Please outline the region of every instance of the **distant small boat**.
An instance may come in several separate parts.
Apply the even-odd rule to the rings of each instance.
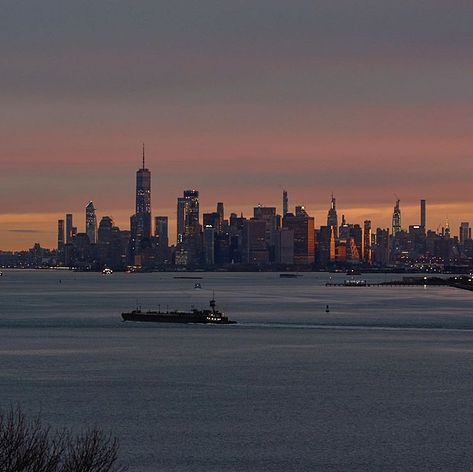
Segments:
[[[361,271],[358,269],[353,268],[353,269],[348,270],[346,274],[347,275],[361,275]]]
[[[280,278],[293,278],[302,277],[302,275],[301,274],[289,273],[280,273]]]
[[[105,275],[109,275],[113,274],[113,273],[112,269],[108,268],[104,268],[106,269],[103,269],[102,274]]]
[[[0,276],[3,276],[3,272],[0,271]]]
[[[194,289],[202,289],[202,287],[200,283],[195,283],[194,285]]]
[[[344,286],[352,287],[356,287],[367,286],[367,284],[366,280],[362,279],[348,279],[344,281]]]

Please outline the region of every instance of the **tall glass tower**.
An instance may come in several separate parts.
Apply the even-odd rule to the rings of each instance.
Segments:
[[[88,237],[91,244],[95,244],[97,240],[97,222],[95,209],[94,205],[91,200],[87,205],[85,210],[86,228],[86,233]]]
[[[65,240],[66,244],[68,244],[72,243],[73,236],[73,215],[69,213],[70,214],[66,214],[66,221]]]
[[[421,199],[420,202],[420,224],[424,231],[425,233],[426,231],[426,201],[425,199]]]
[[[200,229],[199,224],[199,192],[196,190],[185,190],[184,193],[185,206],[184,215],[184,233],[185,237],[191,237],[199,233]]]
[[[151,204],[151,174],[145,165],[145,149],[143,143],[142,158],[142,166],[136,173],[136,209],[135,213],[131,218],[131,250],[133,255],[139,255],[143,241],[147,240],[151,237],[152,231]]]
[[[64,220],[59,218],[58,223],[58,241],[57,248],[60,253],[64,250],[65,236]]]
[[[286,190],[283,190],[283,218],[288,212],[288,194]]]
[[[138,227],[140,231],[140,239],[149,238],[151,237],[151,173],[145,166],[145,150],[143,144],[142,168],[137,171],[136,176],[136,218]]]
[[[201,227],[199,221],[199,192],[196,190],[184,190],[183,197],[179,197],[177,203],[177,243],[183,245],[183,249],[187,252],[187,264],[193,264],[198,263],[200,259],[202,246],[201,233]]]
[[[185,217],[186,199],[183,197],[178,197],[177,202],[177,242],[178,244],[183,242],[185,230]]]
[[[141,217],[143,219],[144,231],[143,236],[149,238],[151,235],[151,173],[145,166],[145,150],[143,144],[142,164],[142,168],[137,171],[136,176],[136,213],[137,217]]]
[[[398,198],[394,207],[392,221],[392,232],[393,236],[395,236],[399,233],[401,232],[401,218],[400,201]]]

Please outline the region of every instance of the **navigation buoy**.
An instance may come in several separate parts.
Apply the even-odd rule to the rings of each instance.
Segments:
[[[326,305],[325,313],[326,311],[326,313],[330,312],[330,310],[329,305]]]

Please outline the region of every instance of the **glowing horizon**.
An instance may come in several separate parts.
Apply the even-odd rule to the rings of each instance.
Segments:
[[[34,243],[40,243],[43,248],[55,249],[57,245],[57,219],[65,219],[65,213],[5,214],[0,214],[0,229],[1,241],[10,240],[10,247],[0,247],[0,251],[13,251],[30,249]],[[444,227],[447,219],[453,236],[457,235],[461,221],[471,221],[463,216],[472,208],[472,202],[441,204],[430,204],[427,199],[427,228],[436,231]],[[393,206],[378,205],[369,207],[361,206],[349,208],[340,206],[344,203],[337,199],[337,211],[340,219],[344,214],[349,224],[362,224],[365,219],[371,219],[373,232],[378,228],[388,228],[391,232],[391,222]],[[310,215],[314,217],[316,228],[326,224],[326,220],[329,204],[327,200],[325,210],[321,204],[299,202],[290,200],[290,211],[298,204],[303,204]],[[98,223],[103,216],[109,216],[113,218],[115,224],[123,230],[128,230],[131,211],[126,209],[106,209],[97,211]],[[407,230],[409,225],[420,224],[420,203],[403,205],[401,199],[402,228]],[[176,208],[166,208],[161,211],[153,210],[152,216],[168,216],[170,244],[174,244],[176,236]],[[232,213],[243,214],[248,218],[253,216],[253,208],[262,202],[239,207],[226,204],[224,200],[226,219]],[[85,204],[84,209],[67,212],[73,214],[74,226],[78,226],[78,232],[85,232]],[[215,211],[217,200],[214,205],[208,204],[200,206],[201,219],[203,213]],[[265,201],[264,206],[275,206],[280,214],[282,213],[282,202],[271,202]]]
[[[54,248],[57,217],[66,213],[81,214],[86,201],[93,200],[99,217],[115,213],[118,225],[126,229],[134,207],[134,175],[141,162],[141,142],[146,142],[147,165],[152,173],[153,215],[165,214],[174,221],[176,199],[186,187],[200,190],[202,209],[211,209],[218,200],[226,204],[227,212],[243,210],[249,217],[251,208],[259,203],[280,208],[280,192],[287,187],[291,204],[304,203],[320,225],[325,219],[330,194],[333,190],[350,223],[362,223],[361,218],[371,218],[374,226],[389,227],[395,194],[400,195],[405,225],[418,222],[415,208],[422,197],[428,201],[429,223],[434,229],[448,217],[454,234],[460,221],[473,221],[471,189],[473,136],[473,44],[468,40],[473,18],[473,4],[458,1],[454,8],[438,0],[410,5],[368,0],[362,4],[324,0],[296,0],[291,5],[279,0],[261,0],[257,2],[186,2],[170,5],[160,1],[93,3],[86,7],[46,0],[42,2],[11,2],[3,7],[0,49],[5,65],[0,76],[0,95],[3,121],[0,130],[0,250],[25,249],[36,241]]]

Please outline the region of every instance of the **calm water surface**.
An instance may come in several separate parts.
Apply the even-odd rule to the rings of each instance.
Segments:
[[[344,275],[308,274],[296,279],[280,279],[278,274],[201,273],[202,290],[194,290],[194,280],[173,279],[176,274],[114,274],[110,276],[54,271],[6,271],[0,282],[0,407],[19,402],[28,412],[39,412],[51,424],[76,428],[98,424],[120,438],[122,459],[133,471],[214,472],[239,471],[438,471],[473,470],[473,293],[444,287],[382,288],[326,288],[324,282],[345,279]],[[234,327],[122,324],[119,314],[140,304],[144,308],[186,308],[206,305],[214,290],[219,307],[240,323]],[[380,282],[391,276],[372,275],[366,278]],[[332,311],[324,313],[327,303]]]

